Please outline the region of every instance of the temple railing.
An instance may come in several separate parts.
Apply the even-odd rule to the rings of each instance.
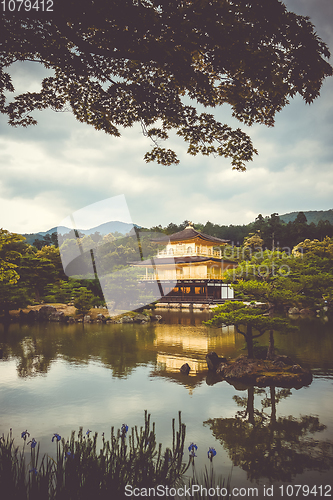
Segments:
[[[158,251],[155,257],[159,258],[164,257],[171,257],[178,256],[185,257],[190,256],[211,257],[215,257],[223,259],[222,258],[222,252],[218,250],[214,250],[210,252],[208,250],[206,251],[200,250],[202,251],[197,251],[191,252],[184,250],[178,250],[174,249],[171,253],[164,250]]]
[[[161,280],[159,281],[170,280],[180,281],[197,280],[220,280],[224,277],[222,273],[217,274],[213,273],[208,273],[198,276],[199,275],[194,276],[179,274],[177,272],[176,276],[168,276],[164,275],[150,274],[138,275],[138,280],[147,281],[154,281]]]
[[[186,295],[182,296],[177,296],[167,295],[162,297],[161,297],[158,302],[175,303],[191,303],[196,304],[194,303],[211,304],[218,304],[222,303],[226,300],[234,300],[232,299],[218,298],[214,298],[210,296],[207,297],[203,296]]]

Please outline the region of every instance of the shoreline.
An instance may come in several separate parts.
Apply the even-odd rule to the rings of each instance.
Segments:
[[[110,316],[107,308],[91,308],[88,314],[81,316],[76,315],[76,309],[72,304],[52,303],[46,303],[25,307],[27,308],[17,309],[9,311],[10,317],[10,322],[19,322],[28,323],[48,321],[66,323],[146,323],[152,321],[160,321],[163,317],[148,310],[141,312],[132,311],[128,312],[119,310],[115,311],[114,315]]]

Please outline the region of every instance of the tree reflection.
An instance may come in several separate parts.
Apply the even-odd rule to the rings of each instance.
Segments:
[[[0,335],[0,340],[2,359],[7,360],[14,357],[17,361],[17,371],[19,377],[31,377],[40,374],[46,374],[56,356],[56,347],[55,342],[43,335],[36,332],[32,335],[25,335],[26,330],[17,329],[11,330],[8,324]]]
[[[259,478],[267,478],[271,481],[290,481],[296,474],[300,474],[307,470],[323,472],[329,470],[333,463],[333,441],[319,440],[316,434],[326,429],[325,425],[320,424],[318,417],[307,415],[297,418],[290,416],[277,418],[276,407],[279,401],[291,395],[291,391],[287,389],[278,390],[274,387],[270,387],[268,395],[265,389],[259,389],[249,386],[247,398],[234,396],[236,403],[243,408],[237,412],[234,418],[218,418],[206,420],[203,424],[209,426],[214,436],[227,450],[234,465],[238,466],[247,472],[248,480],[259,482]],[[255,394],[264,396],[261,402],[261,410],[256,409],[254,405],[254,398]],[[270,414],[266,413],[269,407],[271,409]]]
[[[13,358],[17,360],[17,371],[19,377],[29,377],[46,374],[53,362],[60,358],[70,363],[79,364],[87,364],[92,361],[96,361],[111,369],[113,377],[126,377],[140,364],[149,362],[156,363],[156,353],[148,347],[153,345],[155,336],[154,327],[148,326],[144,329],[136,328],[133,324],[128,328],[124,325],[113,325],[113,329],[87,325],[84,329],[79,325],[67,325],[63,326],[56,324],[48,323],[47,326],[38,324],[30,327],[15,325],[0,332],[0,355],[6,360]]]
[[[16,355],[19,360],[17,366],[18,375],[21,377],[28,377],[35,376],[39,374],[46,374],[51,364],[53,357],[49,349],[45,350],[35,338],[26,338],[18,345],[18,349],[16,351]]]

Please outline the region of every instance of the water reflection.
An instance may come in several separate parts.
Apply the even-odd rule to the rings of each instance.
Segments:
[[[15,358],[17,362],[17,369],[19,377],[28,377],[47,373],[52,363],[60,357],[70,363],[81,364],[88,364],[90,360],[97,361],[112,370],[113,376],[118,377],[126,377],[137,365],[156,361],[156,353],[146,347],[153,344],[154,338],[154,331],[149,328],[145,330],[128,327],[120,328],[110,328],[106,324],[104,328],[96,328],[96,325],[89,325],[84,328],[80,325],[60,325],[51,323],[46,326],[42,324],[29,326],[11,325],[9,331],[0,333],[0,340],[2,347],[4,360]]]
[[[83,326],[79,324],[64,325],[56,323],[44,323],[29,325],[12,324],[5,328],[0,325],[0,345],[2,360],[16,359],[19,378],[46,374],[57,357],[63,359],[69,363],[88,364],[91,360],[100,363],[111,370],[114,377],[128,377],[135,367],[143,364],[152,366],[151,376],[160,376],[189,387],[200,385],[207,370],[205,356],[210,351],[216,351],[221,357],[234,358],[241,354],[244,343],[243,338],[231,327],[212,329],[202,326],[201,321],[207,319],[209,313],[195,313],[187,311],[162,311],[163,320],[161,324],[152,323],[147,325],[127,324],[102,325],[90,324]],[[333,354],[332,325],[322,325],[316,321],[303,322],[300,332],[287,335],[277,335],[275,341],[278,352],[289,355],[298,363],[330,374],[333,367]],[[189,377],[179,376],[179,370],[183,363],[188,363],[191,369]],[[264,345],[267,340],[264,336],[261,341]]]
[[[239,397],[238,389],[224,382],[208,386],[205,356],[211,350],[232,359],[242,353],[243,337],[231,329],[210,329],[201,325],[206,313],[172,312],[165,311],[162,324],[114,324],[63,325],[56,323],[26,325],[12,324],[6,331],[0,324],[0,347],[2,351],[0,400],[2,431],[11,427],[21,430],[34,426],[36,434],[46,436],[43,446],[51,446],[49,435],[56,431],[65,434],[82,425],[104,432],[110,424],[121,425],[125,420],[135,424],[141,419],[143,410],[147,409],[153,413],[161,433],[161,442],[168,438],[170,419],[181,409],[188,429],[188,434],[205,452],[197,459],[202,467],[207,463],[207,446],[217,446],[218,453],[213,464],[230,472],[229,455],[232,462],[240,467],[234,468],[233,477],[237,487],[243,481],[258,480],[262,477],[281,480],[308,469],[322,473],[332,464],[331,442],[325,442],[323,436],[333,440],[331,393],[332,383],[321,375],[315,378],[310,387],[296,391],[246,388],[246,398]],[[275,341],[280,353],[288,355],[300,364],[315,368],[325,367],[325,374],[333,374],[333,343],[332,326],[310,321],[307,327],[290,335],[277,335]],[[186,362],[192,367],[189,376],[182,375],[178,369]],[[317,473],[317,482],[323,482],[322,476]],[[260,338],[260,342],[267,345],[267,339]],[[282,416],[291,414],[297,417]]]
[[[333,441],[319,439],[319,433],[325,430],[326,426],[321,424],[317,416],[309,415],[304,415],[299,418],[291,416],[277,418],[276,407],[279,402],[292,394],[289,389],[277,390],[274,386],[267,389],[261,389],[250,387],[247,390],[247,397],[240,397],[236,394],[233,398],[242,409],[237,412],[234,418],[217,418],[205,420],[204,425],[209,426],[214,437],[225,447],[233,464],[246,471],[248,480],[259,482],[259,478],[268,478],[271,482],[276,481],[290,482],[296,475],[308,470],[312,470],[322,472],[327,471],[333,466]],[[261,410],[255,408],[255,395],[261,395]],[[270,408],[270,413],[266,412]]]
[[[17,325],[6,326],[0,334],[0,342],[3,360],[7,360],[11,358],[17,359],[17,372],[19,377],[31,377],[40,374],[46,374],[48,371],[52,362],[55,358],[57,351],[56,346],[52,339],[45,335],[31,334],[30,329],[26,326],[22,328]]]

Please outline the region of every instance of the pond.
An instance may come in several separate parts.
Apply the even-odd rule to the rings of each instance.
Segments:
[[[217,450],[213,465],[216,475],[226,478],[231,474],[231,485],[242,493],[259,498],[289,496],[290,491],[279,489],[280,485],[332,485],[333,403],[332,399],[333,377],[333,325],[318,319],[299,320],[300,331],[286,335],[275,333],[275,343],[279,353],[288,355],[303,366],[311,368],[314,378],[310,386],[297,389],[235,387],[224,381],[211,385],[207,375],[206,354],[213,350],[226,357],[234,358],[243,352],[244,338],[231,327],[211,329],[201,325],[209,313],[184,311],[180,312],[162,311],[162,323],[139,324],[74,324],[42,323],[30,325],[11,324],[7,329],[0,325],[0,344],[2,356],[0,363],[0,434],[7,434],[11,427],[16,444],[21,444],[20,434],[25,429],[40,443],[41,453],[55,454],[55,444],[50,441],[55,431],[66,438],[81,426],[109,437],[111,425],[119,428],[124,422],[130,427],[144,423],[144,410],[148,410],[156,426],[157,439],[165,447],[172,444],[172,418],[178,419],[179,410],[186,425],[186,446],[193,442],[198,446],[195,468],[198,473],[212,466],[207,457],[209,446]],[[192,368],[188,376],[180,374],[179,368],[186,361]],[[260,345],[268,345],[268,337],[259,338]],[[274,490],[266,490],[272,484]]]

